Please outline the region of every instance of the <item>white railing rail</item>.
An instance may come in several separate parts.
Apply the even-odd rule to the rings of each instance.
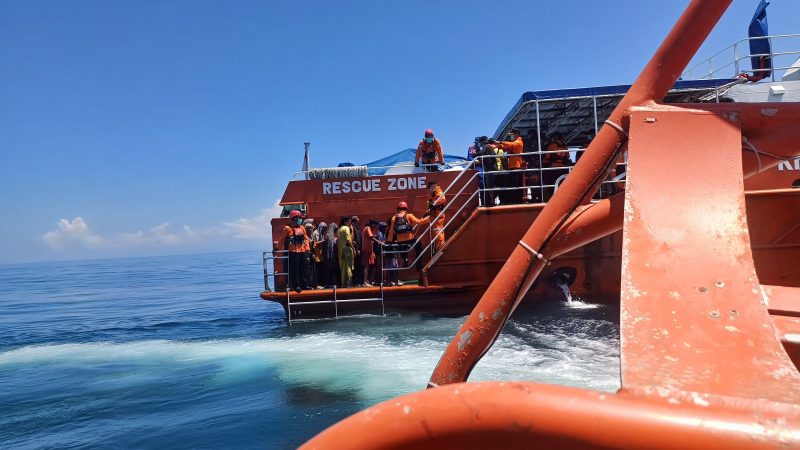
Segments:
[[[474,178],[488,175],[501,176],[513,173],[538,173],[540,182],[536,185],[508,186],[488,188],[484,186],[473,192],[470,196],[450,218],[442,229],[430,238],[429,243],[415,255],[414,261],[409,261],[404,267],[382,267],[382,272],[408,270],[415,267],[416,263],[433,248],[437,238],[446,231],[467,205],[473,204],[474,197],[485,199],[482,195],[488,192],[495,192],[540,189],[540,199],[546,202],[545,192],[551,188],[550,197],[557,190],[563,180],[572,171],[573,165],[564,167],[539,167],[475,172],[456,195],[460,195],[465,187],[469,185]],[[603,186],[616,186],[621,183],[625,184],[625,175],[627,168],[627,162],[622,162],[615,165],[615,169],[622,167],[626,169],[602,182],[601,187],[595,195],[592,201],[597,201],[608,196],[608,192],[604,190]],[[584,151],[585,149],[562,149],[553,151],[528,152],[519,154],[485,155],[476,156],[473,162],[491,158],[505,158],[558,153],[566,151]],[[418,245],[424,233],[420,233],[416,240],[405,249],[401,250],[383,250],[384,253],[398,255],[407,254]],[[546,184],[542,182],[544,173],[550,171],[566,172],[552,184]],[[444,209],[436,219],[431,221],[431,226],[444,213]],[[532,200],[533,196],[529,191],[528,198]],[[447,207],[455,203],[448,202]],[[481,206],[494,206],[485,204]],[[520,196],[521,200],[524,192]]]
[[[744,38],[717,52],[710,57],[691,66],[682,73],[681,78],[685,80],[724,78],[738,78],[742,73],[754,75],[759,72],[771,71],[770,77],[771,81],[779,81],[776,72],[789,70],[800,55],[800,50],[784,50],[776,51],[776,47],[800,48],[800,34],[781,34],[750,38]],[[763,54],[750,54],[749,49],[749,41],[763,39],[769,39],[771,52]],[[754,69],[750,67],[750,57],[770,56],[772,63],[772,69]]]
[[[375,170],[379,171],[382,170],[387,171],[391,169],[404,168],[411,170],[418,167],[423,168],[432,167],[441,168],[443,165],[445,170],[455,169],[468,165],[469,161],[453,161],[440,164],[436,163],[432,164],[426,164],[420,163],[418,166],[413,163],[402,163],[389,166],[365,166],[369,172]],[[298,171],[294,173],[290,179],[290,181],[297,180],[305,180],[306,175],[313,170],[324,169],[327,168],[314,168],[307,171]],[[419,174],[428,173],[436,173],[435,171],[433,172],[418,172]],[[338,167],[332,167],[328,169],[335,169]],[[381,175],[373,175],[376,176],[384,176],[383,174]]]

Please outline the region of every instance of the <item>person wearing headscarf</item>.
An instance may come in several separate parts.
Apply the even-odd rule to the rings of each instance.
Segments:
[[[361,254],[360,258],[363,272],[363,284],[368,287],[375,283],[375,277],[376,261],[373,244],[375,243],[375,237],[376,235],[378,222],[371,218],[368,223],[362,230]]]
[[[338,269],[338,253],[337,244],[338,228],[337,223],[333,222],[327,227],[322,245],[323,251],[323,259],[326,287],[330,288],[337,283],[339,278]]]
[[[318,285],[317,280],[316,267],[313,250],[314,246],[313,233],[314,233],[313,220],[306,219],[304,226],[306,231],[306,234],[309,238],[309,243],[304,260],[307,285],[306,289],[313,289]]]
[[[360,227],[360,220],[358,216],[354,216],[351,218],[352,224],[351,230],[352,234],[352,239],[354,247],[354,253],[353,284],[360,287],[364,284],[361,253],[363,240],[362,231]]]
[[[324,222],[320,222],[316,229],[312,234],[312,258],[314,262],[315,271],[316,275],[317,287],[319,289],[326,285],[326,277],[324,261],[324,242],[327,229],[327,224]]]

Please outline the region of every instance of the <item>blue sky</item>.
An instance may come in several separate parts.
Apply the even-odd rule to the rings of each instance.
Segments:
[[[265,248],[267,220],[290,175],[301,167],[304,141],[312,142],[312,166],[330,166],[342,161],[365,162],[416,144],[425,128],[434,128],[447,153],[462,154],[475,135],[490,134],[523,91],[530,90],[631,83],[689,1],[461,1],[457,2],[247,1],[51,1],[5,0],[0,3],[0,229],[0,262],[127,256]],[[743,37],[757,1],[736,0],[699,54],[705,57]],[[774,0],[768,11],[771,33],[791,33],[800,11],[797,0]]]

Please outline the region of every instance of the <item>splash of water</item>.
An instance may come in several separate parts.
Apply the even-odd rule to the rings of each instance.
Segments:
[[[569,286],[565,283],[559,283],[558,285],[561,289],[564,294],[566,301],[565,303],[567,307],[574,309],[594,309],[599,307],[599,304],[595,304],[587,303],[577,298],[573,298]]]

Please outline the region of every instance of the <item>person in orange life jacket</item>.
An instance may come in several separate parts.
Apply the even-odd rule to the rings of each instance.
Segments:
[[[432,227],[432,238],[435,239],[434,244],[434,249],[438,251],[444,244],[445,240],[444,230],[445,224],[445,216],[442,212],[446,204],[446,199],[443,194],[442,190],[436,181],[432,180],[428,182],[430,196],[428,202],[428,209],[423,216],[421,224],[427,224],[431,221],[435,220]]]
[[[572,162],[569,156],[569,152],[560,133],[556,132],[551,137],[551,142],[547,147],[547,151],[556,153],[545,153],[542,159],[544,168],[565,168],[571,166]],[[545,170],[543,173],[543,180],[545,185],[554,185],[559,177],[569,172],[568,168],[559,170]],[[555,187],[545,188],[545,197],[544,201],[547,201],[554,194]]]
[[[302,214],[296,210],[290,212],[289,220],[289,224],[284,227],[284,249],[288,250],[288,279],[289,289],[299,292],[303,289],[312,289],[308,284],[310,280],[310,261],[308,261],[308,256],[310,252],[310,247],[309,238],[303,225]]]
[[[398,203],[397,213],[391,219],[387,238],[387,242],[398,244],[398,250],[406,252],[400,254],[404,262],[404,267],[408,267],[408,250],[413,246],[417,257],[420,255],[421,247],[419,243],[415,244],[414,226],[422,223],[422,219],[417,218],[412,214],[407,211],[408,207],[406,202],[402,201]],[[421,261],[417,261],[416,266],[417,272],[422,269]],[[402,282],[397,281],[400,286]]]
[[[439,140],[435,137],[433,132],[431,129],[427,129],[424,134],[424,138],[420,142],[416,151],[415,162],[415,166],[419,168],[420,159],[425,166],[426,171],[431,172],[435,172],[439,170],[438,166],[444,163],[442,148]]]
[[[529,169],[540,169],[542,166],[541,155],[539,152],[539,134],[536,129],[532,128],[527,131],[526,137],[524,140],[524,153],[533,153],[524,157],[524,163],[529,172],[524,173],[525,185],[529,187],[523,194],[524,201],[530,195],[530,203],[541,203],[542,194],[541,183],[541,171]]]
[[[518,129],[515,128],[510,131],[506,141],[499,142],[497,145],[507,153],[512,154],[519,154],[523,153],[524,143],[521,137]],[[523,189],[510,189],[508,190],[500,191],[501,204],[517,204],[522,202]],[[512,172],[505,175],[505,187],[512,188],[522,188],[523,172]],[[508,170],[513,171],[523,169],[523,157],[519,156],[511,156],[507,158]]]

